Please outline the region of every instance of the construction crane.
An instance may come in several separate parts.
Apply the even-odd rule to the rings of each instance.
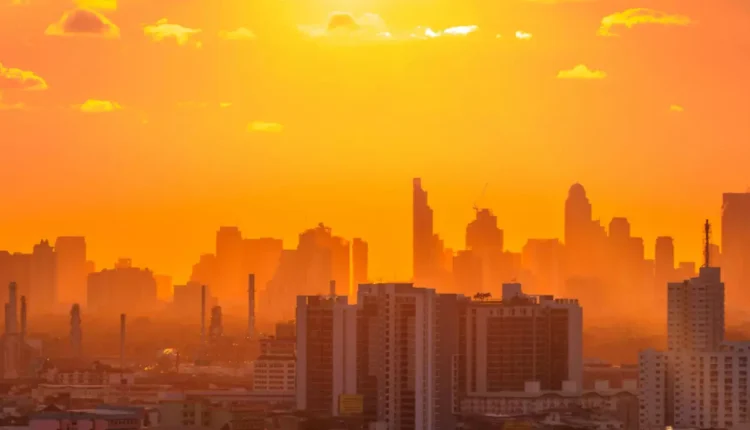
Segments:
[[[481,193],[474,203],[473,206],[474,211],[477,213],[479,212],[478,202],[480,202],[482,198],[483,198],[485,194],[487,189],[488,183],[485,183],[485,184]]]

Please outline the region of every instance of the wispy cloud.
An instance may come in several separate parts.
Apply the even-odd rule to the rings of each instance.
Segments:
[[[222,31],[219,33],[219,37],[226,40],[253,40],[257,38],[255,34],[250,30],[243,27],[238,28],[238,29],[230,31]]]
[[[187,45],[192,37],[202,32],[202,30],[185,27],[181,25],[169,23],[167,19],[161,19],[156,24],[144,26],[144,34],[157,42],[174,39],[178,45]],[[200,47],[200,42],[197,42],[195,46]]]
[[[274,133],[278,133],[283,131],[283,127],[280,123],[270,122],[255,121],[248,124],[247,129],[248,132],[257,132]]]
[[[73,108],[85,113],[105,113],[117,111],[123,109],[119,103],[106,100],[102,100],[90,99],[79,105],[74,105]]]
[[[515,32],[515,38],[521,40],[529,40],[534,36],[530,33],[519,30]]]
[[[37,90],[44,90],[48,88],[46,81],[42,78],[33,72],[15,68],[9,68],[0,63],[0,90],[28,90],[32,91]]]
[[[684,107],[680,105],[674,105],[674,104],[669,107],[669,111],[671,112],[680,113],[685,111]]]
[[[120,29],[106,17],[97,11],[85,8],[79,8],[65,12],[59,20],[47,27],[45,34],[53,36],[89,36],[115,39],[120,37]]]
[[[602,36],[615,36],[616,34],[612,32],[613,28],[619,26],[630,28],[639,25],[648,24],[652,24],[676,26],[686,26],[691,23],[691,19],[687,16],[670,14],[652,9],[644,8],[632,8],[621,12],[617,12],[602,18],[598,34]]]
[[[9,103],[4,100],[3,99],[3,95],[4,94],[0,93],[0,111],[21,110],[28,110],[27,106],[23,103]]]
[[[607,73],[603,71],[599,70],[593,70],[589,69],[586,65],[580,64],[569,70],[562,70],[558,72],[557,77],[559,79],[603,79],[607,77]]]

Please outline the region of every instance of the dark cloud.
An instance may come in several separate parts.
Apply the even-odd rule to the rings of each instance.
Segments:
[[[107,38],[119,38],[120,34],[119,28],[101,13],[85,8],[78,8],[64,13],[60,20],[50,25],[46,31],[46,35],[59,36],[73,36],[77,35],[86,36],[93,36]]]

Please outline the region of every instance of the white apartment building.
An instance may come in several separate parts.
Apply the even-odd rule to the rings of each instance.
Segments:
[[[724,342],[724,288],[718,268],[702,267],[699,276],[683,283],[669,283],[668,288],[668,352],[651,350],[641,351],[639,358],[639,391],[640,413],[640,430],[663,429],[667,426],[678,428],[725,428],[729,429],[748,426],[748,362],[750,358],[750,342]]]
[[[296,365],[295,348],[296,344],[294,339],[277,339],[273,336],[259,340],[261,354],[253,363],[253,390],[260,393],[281,394],[294,396],[296,392]]]
[[[436,314],[437,295],[434,289],[416,288],[411,284],[362,284],[358,290],[358,303],[361,307],[373,302],[378,308],[377,314],[369,323],[368,332],[381,334],[370,339],[369,348],[371,361],[370,374],[375,373],[378,383],[377,419],[390,430],[402,429],[431,430],[436,428],[437,399],[434,375],[437,371]]]

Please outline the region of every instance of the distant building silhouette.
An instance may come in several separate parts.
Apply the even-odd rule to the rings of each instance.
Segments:
[[[67,303],[72,303],[79,302],[86,299],[87,293],[87,273],[86,242],[84,237],[58,237],[55,243],[56,266],[57,274],[56,278],[58,283],[57,288],[58,299],[62,302]]]
[[[348,294],[351,297],[355,297],[358,285],[368,282],[369,276],[369,250],[368,243],[359,238],[354,238],[351,245],[352,263],[352,282]]]
[[[152,271],[133,267],[130,259],[119,259],[114,269],[107,269],[88,275],[88,291],[87,298],[89,310],[96,313],[116,313],[126,310],[131,310],[131,312],[144,314],[153,311],[157,305],[157,285]]]
[[[34,246],[31,261],[31,282],[29,295],[36,309],[40,310],[49,311],[57,304],[57,271],[56,264],[57,260],[54,250],[47,240],[43,240]]]
[[[721,225],[721,265],[723,278],[727,286],[728,292],[739,300],[747,300],[750,296],[747,289],[750,284],[750,221],[750,192],[744,193],[724,193],[723,198]]]

